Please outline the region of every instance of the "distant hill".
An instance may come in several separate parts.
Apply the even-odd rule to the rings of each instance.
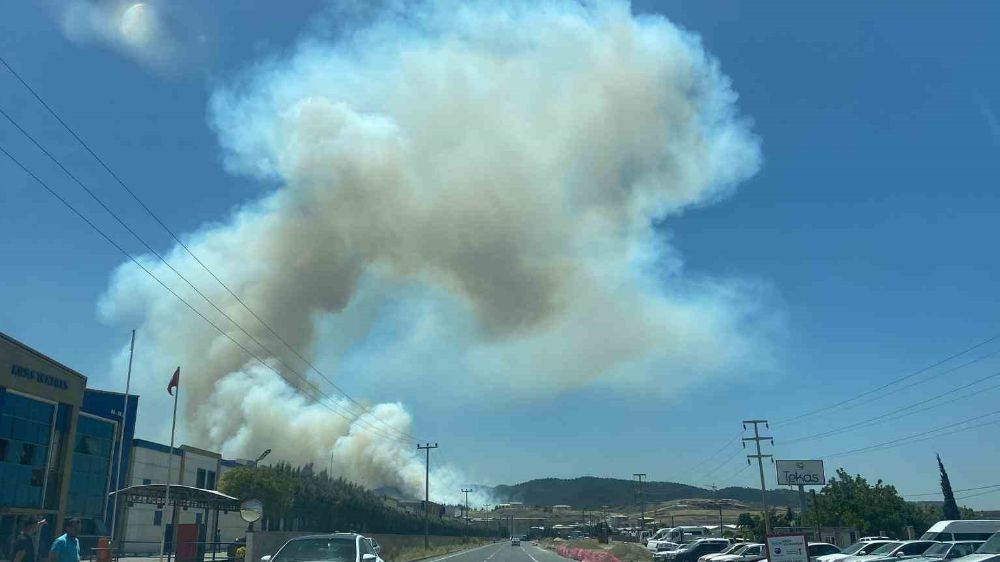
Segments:
[[[635,503],[634,482],[630,480],[592,477],[580,477],[571,479],[546,478],[533,480],[513,485],[501,485],[493,488],[493,496],[499,501],[520,501],[530,505],[551,505],[566,504],[578,508],[598,508],[603,505],[621,506]],[[644,494],[647,504],[689,498],[716,498],[716,491],[679,483],[650,481],[644,483]],[[736,500],[742,503],[759,505],[761,492],[757,489],[742,487],[721,488],[717,497]],[[769,505],[798,507],[797,492],[789,490],[768,490],[767,495]]]

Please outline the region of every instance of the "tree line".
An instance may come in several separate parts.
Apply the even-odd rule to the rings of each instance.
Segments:
[[[415,514],[396,507],[392,502],[363,487],[340,478],[333,478],[325,471],[316,472],[312,464],[295,468],[286,462],[269,466],[233,468],[220,478],[219,491],[241,499],[255,497],[263,503],[263,517],[259,523],[261,530],[275,530],[318,532],[351,531],[365,533],[419,534],[424,532],[424,519],[422,514]],[[435,535],[461,536],[467,531],[465,521],[430,514],[430,533]],[[468,532],[470,536],[485,536],[489,530],[470,526]]]
[[[939,459],[939,464],[944,502],[907,502],[894,487],[879,480],[873,484],[861,475],[851,475],[841,468],[819,492],[810,492],[806,514],[795,513],[789,508],[781,510],[772,509],[769,514],[772,528],[783,527],[803,527],[808,528],[837,526],[857,528],[861,536],[886,535],[897,538],[907,538],[907,527],[911,527],[918,537],[937,521],[947,519],[966,519],[975,517],[975,512],[967,507],[959,508],[955,502],[947,475]],[[764,539],[764,524],[759,514],[743,513],[738,518],[737,525],[747,534],[758,540]]]

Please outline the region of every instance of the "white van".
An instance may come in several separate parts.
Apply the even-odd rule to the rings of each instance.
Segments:
[[[660,529],[653,538],[646,545],[647,549],[655,553],[659,550],[658,548],[660,542],[680,544],[711,536],[710,530],[702,526],[679,526],[677,527]]]
[[[947,520],[937,522],[926,531],[919,539],[923,540],[950,541],[975,540],[987,540],[995,533],[1000,532],[1000,520]]]

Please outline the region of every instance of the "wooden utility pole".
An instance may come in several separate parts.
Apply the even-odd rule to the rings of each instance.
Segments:
[[[438,448],[438,443],[422,445],[417,444],[417,450],[426,450],[425,481],[425,491],[424,514],[425,525],[424,540],[424,544],[425,550],[429,548],[429,518],[428,514],[429,508],[429,460],[430,450]]]
[[[639,541],[641,545],[645,529],[645,517],[644,513],[645,503],[643,492],[643,480],[647,475],[644,473],[634,473],[633,477],[637,479],[637,492],[640,505],[640,513],[641,519]]]
[[[766,485],[763,467],[763,458],[773,458],[773,455],[762,455],[760,441],[770,441],[773,447],[773,438],[759,435],[759,425],[764,424],[766,428],[769,428],[767,420],[744,420],[743,425],[744,431],[747,427],[747,424],[752,424],[754,429],[754,437],[746,437],[742,439],[745,448],[747,441],[754,441],[756,446],[756,454],[748,455],[748,465],[753,457],[758,460],[761,490],[761,496],[763,517],[765,528],[765,537],[770,535],[770,525],[769,516],[766,499]]]

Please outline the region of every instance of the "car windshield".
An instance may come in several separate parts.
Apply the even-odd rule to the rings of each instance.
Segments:
[[[855,554],[860,551],[866,546],[871,543],[865,542],[858,542],[844,548],[841,552],[844,554]]]
[[[1000,554],[1000,532],[993,535],[982,545],[975,551],[978,554]]]
[[[899,547],[903,543],[899,542],[891,542],[883,545],[870,553],[872,555],[877,555],[888,554],[892,552],[895,548]]]
[[[942,543],[940,544],[936,544],[927,549],[923,554],[927,556],[931,556],[938,555],[943,556],[947,554],[949,550],[953,545],[946,543]]]
[[[355,540],[348,538],[310,538],[308,539],[299,539],[290,541],[272,558],[272,562],[353,562],[357,559]]]
[[[749,544],[735,544],[724,550],[721,554],[739,554],[748,548]]]

